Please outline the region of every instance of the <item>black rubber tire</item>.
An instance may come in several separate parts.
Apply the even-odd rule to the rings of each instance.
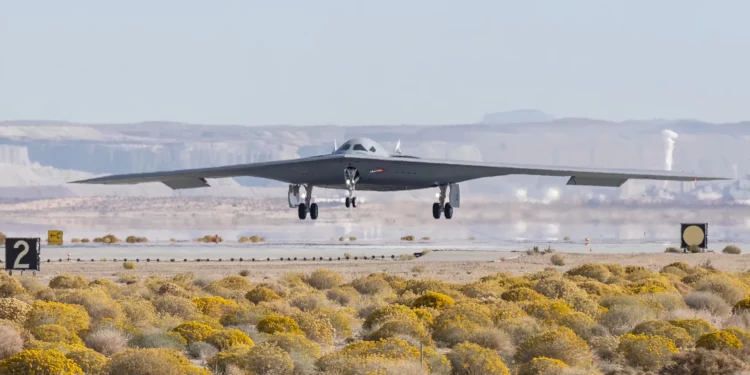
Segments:
[[[353,197],[351,201],[352,207],[356,207],[355,208],[357,207],[357,202],[356,197]]]
[[[351,204],[351,200],[350,197],[346,197],[345,201],[345,205],[348,209],[349,208]]]
[[[298,207],[298,216],[300,220],[305,220],[307,216],[307,208],[305,204],[303,203],[301,203]]]
[[[317,203],[312,203],[310,207],[310,218],[313,220],[317,220],[319,211]]]
[[[453,207],[448,203],[446,203],[444,209],[444,217],[447,219],[451,219],[453,215]]]
[[[441,214],[440,207],[439,203],[436,202],[433,204],[432,211],[434,219],[439,219]]]

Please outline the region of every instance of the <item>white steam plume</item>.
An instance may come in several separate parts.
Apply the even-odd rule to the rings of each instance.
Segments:
[[[678,134],[668,129],[665,129],[661,132],[664,138],[666,150],[666,154],[665,165],[667,170],[670,171],[672,170],[673,160],[673,155],[675,143],[675,140],[678,136]]]

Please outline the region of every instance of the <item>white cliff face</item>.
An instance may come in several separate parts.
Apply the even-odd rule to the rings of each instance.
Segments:
[[[4,145],[0,145],[0,163],[5,164],[9,164],[21,166],[25,166],[32,165],[28,155],[28,151],[27,147],[23,146]]]

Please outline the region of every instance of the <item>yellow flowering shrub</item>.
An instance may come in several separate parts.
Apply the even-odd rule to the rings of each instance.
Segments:
[[[245,298],[251,302],[257,304],[261,302],[269,302],[283,299],[276,293],[276,292],[264,286],[257,286],[245,294]]]
[[[237,329],[225,329],[223,330],[214,330],[204,341],[213,345],[220,350],[224,350],[235,345],[255,346],[253,340],[243,332]]]
[[[563,375],[565,370],[570,367],[562,361],[556,359],[543,357],[537,357],[520,367],[517,375]]]
[[[23,295],[26,294],[26,290],[22,286],[17,277],[10,276],[5,273],[0,273],[0,298],[5,298]]]
[[[104,375],[108,374],[107,368],[108,364],[108,359],[103,355],[91,349],[85,348],[78,348],[68,352],[65,356],[76,363],[83,371],[87,375]]]
[[[487,374],[509,375],[510,373],[506,365],[496,352],[472,343],[465,342],[457,345],[447,354],[447,358],[451,363],[454,370],[453,374],[460,375]]]
[[[560,360],[571,366],[586,366],[591,364],[593,360],[587,344],[584,340],[577,336],[571,329],[564,327],[558,327],[558,328],[539,334],[533,336],[524,342],[519,346],[514,358],[519,363],[526,363],[537,357],[545,357]]]
[[[395,337],[403,338],[408,337],[412,338],[426,345],[432,345],[432,340],[424,325],[420,322],[416,320],[391,320],[381,325],[380,325],[378,329],[367,336],[369,340],[377,340]]]
[[[294,315],[293,318],[297,323],[299,327],[304,333],[306,337],[315,342],[326,345],[332,345],[334,340],[334,330],[333,326],[325,316],[319,313],[311,312],[303,312]]]
[[[636,325],[630,333],[635,334],[642,334],[659,336],[671,339],[678,348],[687,348],[695,346],[695,341],[691,335],[684,328],[673,325],[665,321],[657,320],[649,320]]]
[[[153,304],[146,300],[141,300],[131,297],[129,297],[118,301],[124,313],[129,324],[135,327],[142,327],[153,323],[156,318],[156,310]]]
[[[627,289],[630,294],[653,294],[660,293],[677,292],[677,290],[668,279],[662,276],[655,276],[653,277],[645,278],[631,283]]]
[[[461,293],[470,298],[481,299],[494,299],[499,298],[506,289],[496,283],[487,281],[476,282],[468,283],[460,287]]]
[[[23,324],[26,320],[28,314],[31,309],[31,306],[25,302],[15,298],[0,298],[0,319],[8,320],[18,324]]]
[[[688,333],[694,340],[698,340],[702,336],[708,333],[715,331],[714,327],[704,319],[677,319],[675,320],[670,320],[669,323],[675,326],[685,329]]]
[[[54,343],[57,342],[75,345],[83,345],[82,340],[74,333],[69,331],[62,326],[55,324],[47,324],[45,325],[36,326],[31,329],[31,333],[38,341],[50,342]]]
[[[419,319],[416,314],[415,311],[406,306],[397,304],[393,304],[382,307],[375,310],[366,318],[363,324],[363,328],[368,329],[376,329],[381,325],[391,320],[411,320],[418,321]]]
[[[219,319],[235,311],[238,307],[237,302],[216,296],[208,297],[193,298],[192,301],[201,313],[214,318]]]
[[[257,330],[264,333],[271,334],[280,332],[300,334],[304,332],[301,330],[297,321],[290,317],[277,314],[270,314],[260,320],[257,325]]]
[[[613,275],[606,265],[600,264],[585,264],[580,266],[572,268],[566,272],[566,275],[577,276],[581,276],[599,281],[599,282],[606,283]]]
[[[742,342],[744,348],[745,347],[749,345],[750,345],[750,331],[748,330],[741,329],[737,327],[730,327],[728,328],[722,329],[722,331],[730,333],[734,335]]]
[[[38,301],[33,304],[25,325],[29,328],[45,324],[57,324],[75,332],[79,332],[89,328],[90,322],[90,317],[84,308],[79,305],[68,305],[57,302],[44,302]]]
[[[319,357],[321,352],[320,347],[318,344],[308,339],[304,335],[285,333],[274,333],[265,337],[265,342],[274,344],[286,351],[291,355],[300,355],[307,358],[315,359]]]
[[[559,320],[563,317],[574,313],[573,309],[569,305],[569,304],[562,300],[545,300],[537,301],[521,305],[522,307],[527,314],[541,320]]]
[[[501,296],[502,299],[508,301],[513,302],[530,301],[528,302],[542,301],[548,299],[541,294],[527,287],[521,287],[505,291]]]
[[[656,370],[664,366],[668,361],[671,355],[678,352],[673,341],[665,337],[641,334],[624,334],[620,339],[618,350],[625,359],[628,364],[647,370]]]
[[[67,358],[61,352],[54,350],[25,350],[0,362],[0,373],[6,375],[47,375],[51,374],[58,375],[84,375],[83,370],[72,360]]]
[[[204,341],[210,336],[214,333],[214,328],[204,324],[192,321],[188,321],[179,325],[170,331],[177,333],[185,339],[188,344],[193,342],[197,342]]]
[[[125,375],[141,375],[148,374],[171,375],[211,375],[210,371],[193,365],[187,358],[175,350],[158,348],[151,348],[147,349],[129,349],[112,357],[109,364],[108,369],[110,374]]]
[[[431,311],[427,309],[418,308],[413,310],[418,319],[425,327],[429,328],[433,326],[435,321],[434,315]]]
[[[326,290],[331,289],[343,284],[343,278],[337,273],[333,271],[324,269],[320,269],[314,271],[308,276],[303,279],[306,283],[316,289],[321,290]]]
[[[49,283],[49,287],[53,289],[79,289],[88,287],[88,283],[84,277],[78,275],[62,274],[55,277],[51,279]]]
[[[733,307],[733,313],[735,314],[739,314],[746,311],[750,311],[750,297],[743,299],[736,302],[736,303]]]
[[[415,361],[419,361],[419,353],[418,349],[412,346],[407,342],[401,339],[390,338],[377,341],[361,341],[350,344],[338,351],[321,357],[316,363],[318,368],[325,373],[348,374],[356,374],[364,372],[369,368],[373,367],[377,368],[377,364],[387,361],[399,361],[404,360]]]
[[[493,326],[490,309],[488,307],[469,300],[460,302],[453,306],[444,310],[436,317],[433,329],[433,340],[445,343],[449,345],[453,345],[467,340],[471,334],[487,327]]]
[[[743,347],[742,341],[733,333],[726,331],[717,331],[715,332],[705,334],[696,341],[696,347],[711,350],[732,351],[739,352]]]
[[[428,291],[413,302],[413,306],[416,308],[432,308],[440,310],[453,306],[455,303],[454,299],[447,295],[440,293]]]

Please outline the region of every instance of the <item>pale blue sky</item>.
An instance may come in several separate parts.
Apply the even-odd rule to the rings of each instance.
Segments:
[[[90,122],[120,122],[164,120],[214,124],[439,124],[476,122],[487,112],[536,107],[558,116],[582,116],[617,120],[653,118],[696,118],[711,121],[750,120],[750,1],[606,1],[602,0],[496,1],[119,1],[0,1],[0,120],[39,119]]]

